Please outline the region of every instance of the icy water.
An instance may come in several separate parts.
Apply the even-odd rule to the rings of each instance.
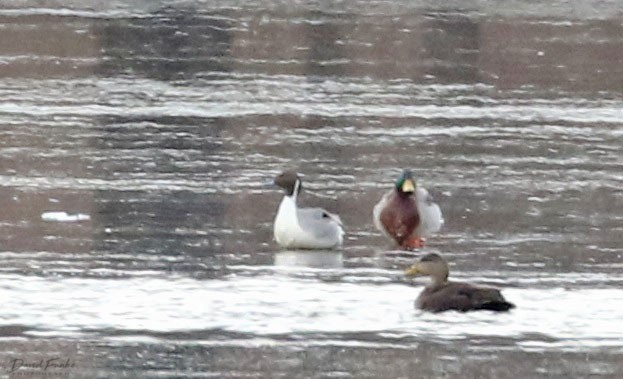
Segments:
[[[623,26],[616,3],[583,1],[536,5],[529,1],[448,3],[442,8],[435,2],[303,2],[280,4],[259,1],[63,2],[0,2],[0,377],[168,378],[179,377],[252,378],[603,377],[623,377],[623,161]],[[430,189],[447,222],[422,252],[439,252],[449,260],[453,278],[500,287],[517,308],[510,313],[428,314],[415,311],[412,303],[426,281],[405,279],[401,271],[421,254],[396,251],[374,228],[370,214],[375,203],[404,167],[412,168],[419,184]],[[288,167],[305,174],[302,204],[322,206],[341,215],[348,236],[339,251],[281,251],[272,240],[272,221],[282,194],[265,183]]]

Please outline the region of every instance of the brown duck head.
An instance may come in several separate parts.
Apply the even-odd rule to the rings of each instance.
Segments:
[[[447,263],[439,254],[433,253],[429,253],[420,258],[420,260],[405,270],[405,276],[430,276],[432,280],[433,284],[442,284],[447,282],[449,274],[449,269]]]
[[[298,195],[302,189],[302,182],[299,176],[296,172],[292,171],[285,171],[280,174],[274,179],[274,184],[284,189],[287,196],[293,196],[293,194]]]

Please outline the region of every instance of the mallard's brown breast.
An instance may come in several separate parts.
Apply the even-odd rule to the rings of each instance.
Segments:
[[[414,198],[410,196],[393,195],[387,205],[382,211],[380,215],[380,220],[387,233],[393,237],[398,244],[402,246],[409,238],[415,229],[420,224],[420,219]]]

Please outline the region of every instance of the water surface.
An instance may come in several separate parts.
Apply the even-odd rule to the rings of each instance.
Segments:
[[[3,211],[0,221],[0,330],[2,374],[10,377],[12,359],[70,358],[75,365],[58,371],[69,377],[500,377],[617,377],[623,369],[622,300],[623,170],[621,165],[623,28],[618,10],[602,2],[581,1],[543,6],[516,0],[501,8],[479,1],[443,5],[427,2],[360,2],[355,0],[330,4],[309,2],[285,5],[230,1],[215,5],[189,1],[111,4],[83,1],[44,7],[29,1],[0,7],[0,199]],[[447,221],[441,233],[430,239],[424,251],[442,253],[450,262],[453,278],[500,287],[517,308],[508,314],[427,314],[414,310],[413,301],[426,281],[404,279],[401,270],[421,254],[396,251],[373,227],[370,210],[406,166],[435,197]],[[272,240],[272,221],[282,193],[265,184],[284,168],[305,173],[302,202],[339,212],[348,234],[342,250],[321,252],[281,251]]]

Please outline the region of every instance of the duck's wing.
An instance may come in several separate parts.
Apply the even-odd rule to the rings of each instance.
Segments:
[[[387,236],[391,238],[391,236],[387,232],[382,224],[381,219],[381,214],[383,210],[388,204],[390,199],[394,192],[393,189],[385,193],[378,203],[374,206],[373,211],[373,221],[376,228],[380,231]]]
[[[297,211],[297,216],[299,225],[303,231],[310,234],[319,239],[330,238],[335,238],[336,235],[342,236],[344,233],[341,220],[339,216],[331,213],[321,208],[299,208]]]
[[[506,301],[498,289],[487,287],[481,287],[466,283],[449,283],[441,288],[435,289],[425,289],[418,299],[419,305],[423,309],[435,312],[450,310],[466,311],[479,310],[507,311],[515,306],[511,303]]]
[[[488,287],[482,287],[469,284],[459,284],[459,293],[468,296],[472,304],[474,310],[508,311],[509,309],[514,308],[515,305],[505,300],[499,289]]]
[[[433,198],[425,188],[419,187],[416,190],[416,199],[418,211],[420,218],[420,223],[416,229],[414,234],[415,234],[421,237],[427,237],[439,231],[444,223],[444,220],[439,206],[435,203]]]

